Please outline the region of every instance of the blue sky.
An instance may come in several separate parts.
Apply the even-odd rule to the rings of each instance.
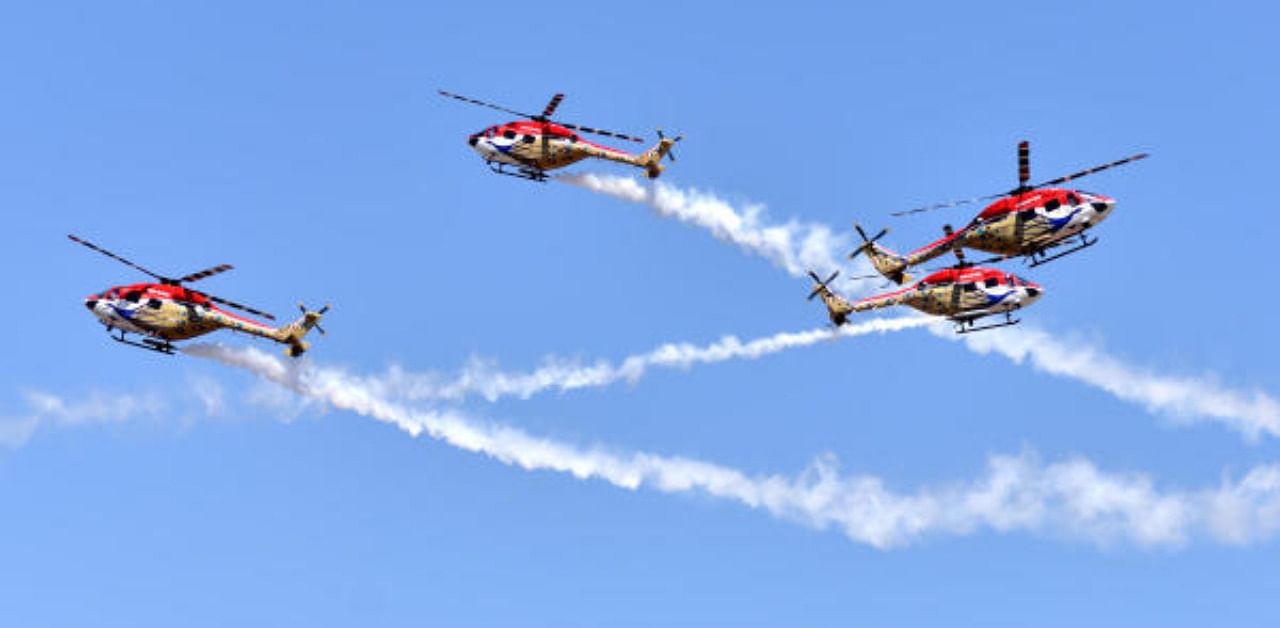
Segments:
[[[754,9],[731,3],[428,6],[327,3],[223,4],[204,8],[138,2],[107,6],[54,3],[11,9],[1,24],[0,199],[12,215],[0,253],[10,294],[27,308],[6,307],[0,419],[12,425],[37,414],[44,394],[84,409],[127,397],[140,403],[114,421],[43,425],[21,443],[0,448],[0,613],[21,625],[423,624],[466,625],[1079,625],[1271,625],[1280,591],[1275,511],[1262,538],[1236,545],[1198,530],[1179,542],[1149,543],[1058,528],[936,530],[888,548],[698,491],[622,490],[604,481],[507,465],[345,410],[304,403],[245,372],[189,356],[168,358],[112,344],[79,304],[83,295],[142,277],[66,241],[74,231],[163,273],[180,274],[228,261],[238,267],[202,287],[284,315],[300,300],[335,305],[310,357],[316,367],[377,376],[391,366],[451,376],[478,355],[514,372],[537,368],[547,356],[617,362],[669,342],[713,343],[728,333],[746,339],[817,328],[826,320],[802,282],[760,256],[640,205],[557,182],[540,186],[491,175],[465,145],[466,135],[504,118],[434,95],[438,87],[528,110],[564,91],[563,119],[643,135],[657,126],[687,135],[664,182],[713,194],[736,209],[764,203],[771,223],[891,225],[888,245],[908,249],[969,218],[965,210],[889,222],[891,210],[1009,188],[1015,181],[1015,142],[1030,139],[1034,180],[1146,150],[1152,159],[1081,182],[1120,201],[1090,252],[1025,273],[1049,291],[1023,318],[1067,346],[1102,353],[1144,375],[1181,378],[1245,395],[1280,392],[1273,293],[1264,286],[1277,219],[1266,205],[1277,131],[1272,7],[1245,3],[1208,7],[914,3],[891,7]],[[1080,459],[1119,477],[1144,476],[1161,494],[1212,491],[1278,459],[1274,434],[1251,440],[1222,422],[1169,412],[916,330],[820,343],[751,360],[651,371],[640,381],[521,399],[407,404],[419,412],[449,411],[584,450],[686,457],[760,476],[799,476],[818,456],[833,455],[844,474],[874,476],[899,495],[980,479],[992,456],[1025,456],[1046,466]],[[630,176],[621,166],[588,164],[574,171]],[[238,348],[255,342],[228,335],[216,339]]]

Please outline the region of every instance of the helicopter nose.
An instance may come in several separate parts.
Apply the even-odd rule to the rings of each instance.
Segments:
[[[468,144],[473,147],[475,147],[477,143],[479,138],[475,135],[471,135],[468,140]]]
[[[1035,287],[1028,287],[1027,292],[1028,296],[1034,299],[1039,297],[1041,290]]]
[[[1099,214],[1106,213],[1114,207],[1114,201],[1095,201],[1091,203],[1094,210]]]
[[[91,311],[91,312],[95,310],[98,301],[95,299],[87,299],[84,303],[87,309]]]

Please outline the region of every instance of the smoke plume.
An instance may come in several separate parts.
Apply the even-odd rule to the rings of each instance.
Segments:
[[[631,177],[593,174],[557,174],[557,180],[630,202],[646,205],[662,216],[698,226],[711,232],[714,237],[736,245],[746,251],[762,256],[795,277],[802,277],[810,269],[824,276],[837,269],[842,270],[845,279],[871,271],[864,261],[856,269],[845,263],[845,254],[853,249],[848,237],[834,232],[825,225],[800,223],[795,221],[779,224],[770,223],[766,218],[764,205],[748,205],[740,210],[714,194],[693,190],[685,190],[659,182],[643,184]],[[846,289],[857,288],[846,282]]]
[[[155,416],[164,409],[164,403],[156,395],[139,395],[94,393],[83,401],[69,402],[56,395],[45,392],[33,391],[24,394],[28,410],[19,416],[9,417],[0,416],[0,446],[18,447],[24,444],[40,429],[47,426],[58,426],[67,427],[124,422],[142,416]]]
[[[1245,544],[1273,537],[1280,527],[1280,465],[1263,465],[1217,487],[1195,491],[1161,490],[1145,475],[1106,473],[1082,458],[1043,464],[1031,453],[991,456],[985,472],[974,480],[904,493],[891,490],[878,476],[841,474],[833,456],[821,456],[798,476],[753,475],[728,467],[690,458],[580,446],[533,436],[514,427],[476,421],[458,412],[415,410],[388,400],[364,382],[341,371],[302,363],[291,363],[256,349],[200,344],[189,346],[185,352],[247,370],[308,398],[398,427],[413,437],[424,435],[459,449],[480,454],[520,469],[553,471],[584,480],[596,479],[627,490],[646,488],[666,493],[696,493],[734,502],[819,529],[838,528],[852,540],[885,549],[907,544],[928,536],[1017,531],[1090,540],[1098,543],[1131,542],[1146,546],[1179,546],[1199,535],[1224,543]]]
[[[789,349],[810,346],[820,342],[877,333],[881,334],[924,326],[938,322],[936,318],[918,316],[914,317],[871,319],[837,329],[823,328],[800,332],[786,332],[744,342],[734,336],[727,336],[712,344],[699,346],[688,343],[667,343],[649,352],[630,356],[616,364],[603,361],[588,365],[552,358],[530,373],[510,373],[501,371],[490,361],[474,360],[454,379],[444,382],[438,374],[415,374],[394,368],[384,376],[367,380],[365,384],[378,387],[383,393],[414,401],[431,400],[459,401],[471,395],[479,395],[490,401],[513,396],[523,400],[550,389],[565,392],[584,388],[605,386],[621,381],[634,383],[655,367],[687,369],[698,364],[708,364],[732,360],[752,360]]]
[[[1219,422],[1253,440],[1263,434],[1273,437],[1280,437],[1280,401],[1260,391],[1248,392],[1224,388],[1211,376],[1194,377],[1162,374],[1124,362],[1085,341],[1063,342],[1048,332],[1032,327],[1019,326],[960,337],[967,348],[980,354],[996,353],[1018,364],[1028,363],[1038,370],[1052,375],[1072,379],[1101,390],[1119,399],[1142,405],[1149,412],[1168,415],[1185,424],[1203,420]],[[934,334],[953,339],[958,337],[936,327]]]

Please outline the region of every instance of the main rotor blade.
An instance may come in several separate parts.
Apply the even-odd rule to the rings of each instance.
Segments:
[[[903,216],[946,208],[954,207],[968,204],[1000,198],[1007,195],[1005,192],[999,194],[987,195],[965,199],[945,202],[892,213],[893,216]]]
[[[461,101],[486,107],[519,116],[531,119],[538,119],[538,116],[533,115],[517,111],[494,104],[441,90],[437,90],[440,95],[456,99]]]
[[[1029,142],[1025,140],[1019,143],[1018,148],[1019,176],[1019,187],[1020,189],[1025,187],[1030,178],[1029,149]]]
[[[217,274],[228,271],[233,269],[233,266],[229,264],[223,264],[194,273],[192,273],[178,279],[177,282],[191,282],[198,281]]]
[[[542,118],[549,118],[554,112],[564,98],[564,93],[557,93],[552,98],[545,108],[542,114]]]
[[[589,133],[637,142],[643,142],[643,139],[625,134],[568,123],[556,121],[555,123],[559,125],[567,128]]]
[[[274,321],[275,317],[270,314],[242,304],[204,293],[200,293],[211,301],[224,305],[270,320]]]
[[[1146,158],[1150,155],[1147,153],[1140,153],[1108,163],[1037,184],[1031,187],[1037,188],[1048,186],[1053,186],[1086,176],[1111,168]]]
[[[172,282],[172,279],[162,276],[139,265],[131,261],[119,256],[88,241],[80,238],[74,235],[69,234],[68,237],[73,241],[118,261],[126,265],[163,282]]]

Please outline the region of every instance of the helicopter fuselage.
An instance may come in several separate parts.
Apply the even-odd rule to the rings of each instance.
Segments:
[[[485,129],[468,137],[468,144],[488,163],[506,164],[539,171],[546,171],[562,168],[588,158],[599,158],[643,167],[647,163],[643,154],[637,155],[585,140],[571,130],[549,122],[525,121],[515,121]]]
[[[1045,188],[1003,198],[991,204],[965,227],[905,256],[907,266],[915,266],[956,250],[968,248],[1003,256],[1034,255],[1065,242],[1104,221],[1115,207],[1114,199],[1101,195],[1075,190]]]
[[[812,294],[821,296],[833,324],[839,326],[845,324],[852,313],[897,306],[906,306],[926,314],[944,317],[959,324],[961,333],[987,328],[973,328],[973,322],[991,315],[1005,314],[1007,322],[995,326],[1001,326],[1017,323],[1009,317],[1012,312],[1029,306],[1041,298],[1044,291],[1039,285],[1015,275],[991,268],[969,267],[939,270],[909,286],[894,291],[871,296],[851,303],[829,289],[827,283],[811,273],[818,285]]]
[[[997,269],[971,268],[940,270],[907,287],[891,292],[865,298],[852,304],[851,309],[856,312],[898,305],[910,307],[924,313],[951,318],[974,318],[1013,311],[1031,305],[1043,295],[1043,288],[1033,282]]]
[[[85,297],[84,304],[108,330],[120,330],[166,341],[186,340],[225,328],[274,339],[277,331],[268,325],[233,314],[217,307],[201,294],[179,286],[145,283],[110,288],[102,293]]]

